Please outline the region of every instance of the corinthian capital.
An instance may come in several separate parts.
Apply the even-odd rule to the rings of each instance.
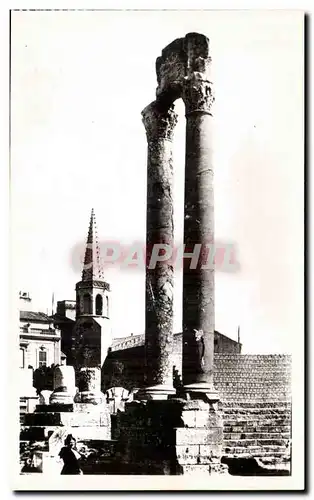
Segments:
[[[174,110],[172,106],[164,108],[160,102],[154,101],[145,108],[142,112],[142,119],[146,130],[147,140],[149,141],[162,139],[166,139],[171,141],[173,138],[174,129],[178,119],[178,117]]]
[[[195,112],[203,112],[208,114],[212,114],[212,106],[215,99],[213,87],[213,83],[206,79],[204,77],[201,73],[195,72],[190,75],[184,79],[182,91],[182,97],[185,104],[186,110],[186,115]]]

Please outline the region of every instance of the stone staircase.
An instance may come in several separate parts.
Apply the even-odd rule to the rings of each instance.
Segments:
[[[220,408],[223,413],[224,423],[224,462],[228,464],[231,469],[235,463],[233,459],[250,459],[254,458],[256,469],[264,468],[270,471],[273,469],[287,471],[289,467],[291,455],[291,390],[290,386],[291,372],[291,357],[287,355],[254,355],[232,354],[215,354],[215,361],[214,383],[221,397]],[[182,383],[179,371],[175,366],[174,371],[174,384],[178,389]]]

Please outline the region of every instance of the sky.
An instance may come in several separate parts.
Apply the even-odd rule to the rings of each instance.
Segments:
[[[193,31],[205,34],[211,41],[216,98],[214,124],[215,212],[216,240],[235,244],[240,266],[236,273],[216,271],[216,329],[236,340],[239,325],[244,352],[268,353],[292,353],[303,341],[303,190],[303,16],[295,11],[60,11],[12,12],[11,55],[11,206],[13,289],[31,292],[35,309],[50,312],[53,292],[56,300],[75,299],[75,285],[79,280],[91,209],[95,210],[100,243],[108,240],[127,245],[137,242],[145,243],[147,142],[140,111],[155,99],[156,86],[155,61],[165,46],[173,40]],[[111,285],[111,321],[113,337],[144,332],[144,271],[114,268],[105,270],[105,278]],[[173,144],[175,181],[174,204],[175,241],[182,242],[185,135],[184,105],[178,100],[176,107],[179,117]],[[175,306],[174,331],[182,331],[181,303],[182,277],[178,271],[175,278]]]

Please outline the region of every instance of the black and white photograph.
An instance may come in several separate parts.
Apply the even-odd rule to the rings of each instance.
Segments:
[[[16,446],[14,484],[15,490],[301,490],[304,486],[304,12],[290,10],[31,10],[10,11],[10,278],[11,282],[10,373],[17,411],[10,416]]]

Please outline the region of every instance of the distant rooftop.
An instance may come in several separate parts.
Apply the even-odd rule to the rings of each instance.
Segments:
[[[124,337],[118,338],[114,338],[112,342],[111,350],[114,351],[121,350],[137,346],[145,345],[145,334],[139,334],[135,335],[131,334],[131,335]],[[238,342],[223,334],[215,330],[215,334],[228,339],[231,343],[238,344]],[[174,337],[182,336],[182,332],[174,333]]]
[[[113,339],[112,343],[111,350],[114,351],[144,344],[145,342],[145,335],[143,334],[140,334],[136,335],[130,335],[125,337],[117,338]]]
[[[46,314],[41,312],[25,311],[20,311],[20,320],[27,321],[34,321],[51,323],[51,318]]]

